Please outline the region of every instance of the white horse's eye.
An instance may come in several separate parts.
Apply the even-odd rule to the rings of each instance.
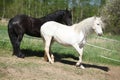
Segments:
[[[101,24],[96,24],[99,25]]]

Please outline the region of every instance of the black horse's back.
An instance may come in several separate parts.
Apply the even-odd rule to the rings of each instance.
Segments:
[[[37,18],[33,18],[29,16],[25,15],[18,15],[16,16],[9,21],[9,24],[12,25],[12,28],[13,26],[16,31],[17,32],[26,33],[28,35],[36,37],[40,37],[40,27],[42,24],[41,25],[41,20]],[[8,25],[8,27],[9,27],[9,26]]]

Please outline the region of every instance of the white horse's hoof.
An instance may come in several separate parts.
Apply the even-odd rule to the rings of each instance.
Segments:
[[[48,61],[52,64],[55,62],[51,60],[52,61]]]
[[[54,57],[55,56],[51,55],[51,59],[54,63]]]
[[[76,64],[76,67],[79,67],[80,65],[80,63],[78,61]]]
[[[81,70],[82,69],[84,69],[86,68],[82,65],[80,65]]]
[[[82,65],[76,63],[76,67],[81,67],[79,68],[84,69],[86,68]]]

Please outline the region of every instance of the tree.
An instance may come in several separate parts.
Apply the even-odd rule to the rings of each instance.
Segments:
[[[106,3],[106,4],[102,9],[101,16],[103,16],[104,20],[106,23],[106,31],[112,33],[116,34],[120,34],[120,0],[107,0]]]
[[[8,0],[0,0],[0,18],[5,18],[5,15],[7,10],[7,6],[11,4],[9,3],[12,1]]]
[[[79,22],[80,21],[88,17],[95,16],[93,15],[98,15],[99,9],[101,6],[101,2],[105,1],[103,0],[0,0],[0,10],[2,10],[2,12],[0,14],[1,18],[4,12],[4,17],[6,18],[10,18],[18,14],[24,14],[34,17],[42,17],[57,10],[62,10],[68,8],[66,9],[71,9],[72,11],[73,19],[73,23]],[[3,4],[4,2],[4,6]]]
[[[99,10],[102,5],[101,6],[101,2],[104,0],[70,0],[70,4],[72,5],[73,13],[73,22],[75,23],[80,21],[88,17],[95,16],[95,15],[99,15]]]

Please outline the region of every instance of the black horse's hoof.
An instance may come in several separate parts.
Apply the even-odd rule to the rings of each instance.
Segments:
[[[22,55],[17,56],[20,58],[24,58],[26,57],[22,54]]]
[[[18,57],[19,58],[25,58],[25,55],[20,52],[21,53],[13,53],[12,56],[14,56],[14,55]]]
[[[20,54],[16,56],[19,58],[25,58],[25,55],[24,54]]]

